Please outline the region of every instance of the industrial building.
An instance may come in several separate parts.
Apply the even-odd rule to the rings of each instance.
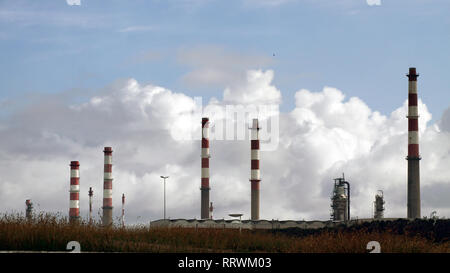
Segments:
[[[150,228],[207,228],[230,229],[236,228],[249,229],[281,229],[290,228],[313,229],[317,229],[330,227],[330,228],[342,225],[350,226],[375,221],[371,218],[366,219],[355,219],[345,222],[328,220],[330,221],[314,221],[276,220],[260,220],[256,221],[248,220],[230,220],[220,219],[212,220],[208,219],[204,220],[190,219],[162,219],[150,222]],[[385,218],[384,221],[395,221],[400,218]]]

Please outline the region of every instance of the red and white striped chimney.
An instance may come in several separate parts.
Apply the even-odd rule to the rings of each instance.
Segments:
[[[103,199],[103,217],[102,221],[104,226],[108,226],[112,225],[112,213],[113,209],[112,202],[112,183],[113,179],[112,174],[112,152],[113,152],[111,147],[104,147],[104,176]]]
[[[260,185],[260,171],[259,160],[260,158],[259,153],[260,145],[259,138],[259,134],[258,119],[253,119],[253,123],[251,128],[251,176],[250,180],[251,184],[251,220],[259,220],[259,207]]]
[[[210,218],[209,209],[209,193],[210,189],[209,182],[210,175],[209,170],[209,160],[210,156],[209,149],[209,118],[202,118],[202,129],[201,164],[201,189],[200,187],[201,193],[201,219],[206,219]]]
[[[80,165],[78,161],[71,161],[70,168],[71,166],[70,179],[70,191],[69,216],[69,220],[72,221],[77,221],[79,218],[79,194],[80,190],[79,181],[79,167]]]
[[[407,216],[408,218],[412,219],[421,217],[420,192],[420,170],[419,161],[421,158],[419,154],[419,141],[418,118],[419,118],[418,109],[417,77],[420,75],[416,73],[416,68],[410,67],[407,76],[409,78],[408,83],[408,155],[406,159],[408,160],[408,179]]]

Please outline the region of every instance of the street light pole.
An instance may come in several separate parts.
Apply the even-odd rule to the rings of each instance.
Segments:
[[[167,178],[169,178],[169,176],[159,176],[164,179],[164,221],[166,218],[166,185],[165,187],[166,183],[165,183]]]

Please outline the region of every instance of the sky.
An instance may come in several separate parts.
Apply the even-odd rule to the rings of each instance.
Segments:
[[[163,186],[159,175],[167,175],[167,215],[172,218],[198,218],[200,213],[200,116],[206,114],[208,109],[224,110],[227,105],[275,105],[280,112],[260,118],[276,122],[277,148],[263,143],[261,155],[261,219],[328,220],[333,179],[344,174],[352,186],[352,217],[371,218],[375,193],[383,189],[386,202],[386,217],[406,217],[407,77],[409,67],[417,67],[420,117],[422,215],[427,216],[436,211],[438,216],[450,217],[450,88],[447,77],[450,66],[450,2],[443,0],[194,0],[108,1],[82,0],[0,1],[0,212],[23,211],[25,199],[31,198],[37,210],[68,213],[69,163],[73,160],[80,160],[81,216],[87,216],[87,191],[93,186],[96,215],[101,205],[103,168],[103,146],[113,146],[114,216],[120,216],[120,194],[127,195],[126,218],[128,223],[146,223],[163,217]],[[214,204],[214,218],[228,218],[228,213],[250,213],[250,149],[248,140],[219,140],[211,140],[211,200]],[[211,114],[211,123],[218,126],[228,117]]]

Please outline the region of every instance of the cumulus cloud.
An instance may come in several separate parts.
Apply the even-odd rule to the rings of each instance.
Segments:
[[[200,207],[200,142],[196,137],[183,139],[176,136],[194,134],[200,131],[200,119],[199,106],[195,99],[183,93],[177,93],[160,86],[142,85],[132,78],[115,82],[84,103],[69,105],[51,96],[15,111],[0,122],[0,211],[23,211],[25,199],[31,198],[40,210],[68,213],[69,161],[80,160],[81,192],[80,196],[81,216],[87,217],[88,190],[91,185],[94,190],[94,209],[97,213],[101,207],[103,175],[103,146],[113,146],[114,206],[119,208],[121,193],[127,196],[126,219],[128,223],[143,223],[163,217],[163,184],[160,175],[169,175],[167,182],[167,215],[173,218],[198,218]],[[407,103],[403,102],[387,116],[371,109],[358,97],[347,98],[343,92],[331,86],[317,92],[301,89],[295,93],[295,109],[279,115],[279,145],[275,151],[261,152],[261,217],[267,219],[283,219],[328,220],[330,211],[330,197],[334,178],[339,177],[344,172],[352,187],[352,216],[363,218],[372,217],[372,203],[377,190],[383,190],[386,201],[386,217],[406,217],[406,205]],[[244,219],[250,216],[250,150],[248,140],[211,140],[211,200],[214,204],[216,218],[227,218],[228,213],[244,213]],[[431,115],[424,103],[419,99],[420,122],[422,203],[424,216],[436,210],[439,216],[450,216],[450,200],[444,196],[450,186],[450,132],[446,128],[450,113],[446,112],[439,123],[430,125]],[[250,70],[242,85],[225,88],[223,100],[211,100],[203,109],[238,103],[280,103],[281,93],[273,84],[274,71]],[[120,215],[120,209],[114,210],[115,217]],[[211,118],[213,128],[216,120]]]
[[[281,101],[281,93],[272,83],[272,81],[275,73],[271,70],[264,71],[260,70],[251,70],[246,72],[246,81],[242,84],[235,84],[231,87],[226,88],[223,95],[223,99],[225,103],[236,104],[279,104]]]

